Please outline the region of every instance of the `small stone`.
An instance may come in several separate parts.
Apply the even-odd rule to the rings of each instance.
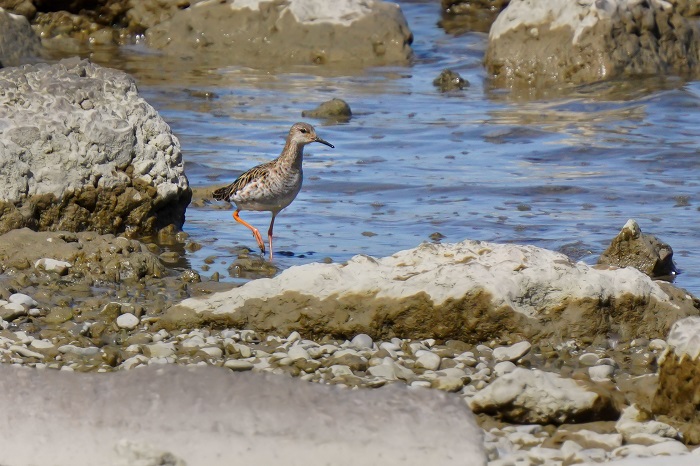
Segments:
[[[72,267],[71,263],[64,261],[57,260],[49,258],[43,258],[36,261],[34,265],[35,269],[42,269],[47,272],[54,272],[60,275],[65,275],[70,267]]]
[[[334,377],[338,377],[346,375],[354,375],[353,372],[348,366],[337,364],[338,365],[333,365],[329,368]]]
[[[231,359],[224,363],[224,367],[225,367],[237,372],[247,371],[253,369],[254,365],[251,362],[242,360]]]
[[[198,335],[194,335],[182,341],[181,346],[187,349],[194,349],[203,347],[207,345],[206,341],[202,337]]]
[[[7,303],[0,307],[0,318],[4,320],[11,321],[19,317],[27,315],[28,311],[27,311],[26,307],[19,303]]]
[[[422,350],[415,355],[418,356],[415,363],[415,367],[422,368],[435,371],[440,367],[441,358],[436,354],[429,351]]]
[[[23,306],[28,309],[34,307],[38,306],[38,302],[29,296],[25,294],[21,293],[16,293],[9,296],[8,302],[13,303],[19,304]]]
[[[72,319],[73,315],[72,309],[67,307],[57,307],[52,309],[51,309],[47,315],[44,319],[46,323],[53,324],[60,324]]]
[[[138,326],[140,322],[139,318],[134,315],[135,314],[125,313],[116,318],[116,322],[118,327],[120,328],[132,330]]]
[[[593,381],[603,381],[610,380],[614,373],[615,369],[614,367],[607,365],[599,365],[597,366],[589,367],[588,371],[590,376]]]
[[[579,356],[579,363],[586,366],[593,366],[597,364],[599,360],[600,359],[598,355],[594,353],[584,353]]]
[[[457,90],[461,90],[470,85],[468,81],[463,78],[456,72],[449,69],[445,69],[440,74],[433,82],[433,85],[438,88],[441,92],[445,92]]]
[[[25,357],[32,358],[43,359],[45,355],[32,351],[24,346],[16,345],[11,345],[9,348],[10,351],[13,351],[20,355]]]
[[[372,348],[374,343],[372,338],[366,334],[358,334],[351,340],[351,344],[355,347],[359,349]]]
[[[517,366],[513,362],[509,361],[503,361],[498,363],[494,367],[494,373],[497,377],[514,371]]]
[[[218,359],[222,357],[223,356],[223,352],[220,348],[216,347],[205,347],[200,349],[200,351],[204,353],[209,357],[214,359]]]
[[[143,346],[143,353],[147,356],[151,358],[163,358],[173,356],[176,351],[174,342],[170,342],[166,343],[161,341],[146,345]]]
[[[492,355],[495,361],[499,362],[502,361],[514,361],[520,358],[529,352],[531,348],[531,344],[527,341],[523,341],[510,346],[504,346],[495,348]]]
[[[654,351],[662,351],[666,349],[668,345],[666,341],[662,339],[654,339],[650,341],[648,346],[649,350]]]
[[[37,339],[35,339],[31,341],[30,346],[35,349],[39,350],[43,350],[53,348],[55,345],[51,342],[47,340]]]
[[[66,345],[59,346],[58,351],[62,353],[68,353],[86,357],[92,356],[98,354],[100,350],[98,347],[80,347],[70,344]]]
[[[302,359],[305,360],[311,359],[306,349],[301,346],[292,346],[288,351],[286,355],[294,361]]]
[[[350,107],[344,100],[335,98],[321,104],[313,110],[302,111],[302,116],[306,117],[324,119],[331,119],[344,122],[349,120],[351,118],[352,114]]]
[[[431,387],[444,391],[451,392],[456,392],[462,389],[464,384],[461,378],[448,376],[442,376],[438,377],[431,382]]]

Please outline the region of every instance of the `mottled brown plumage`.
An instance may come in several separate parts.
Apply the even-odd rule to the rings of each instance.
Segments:
[[[318,137],[313,127],[306,123],[296,123],[291,128],[287,137],[285,145],[280,156],[274,160],[257,166],[243,173],[232,183],[213,192],[213,198],[235,203],[237,208],[233,215],[234,219],[251,230],[262,252],[265,253],[265,245],[258,230],[240,218],[238,214],[241,210],[270,211],[272,215],[268,235],[270,250],[270,260],[273,259],[272,237],[274,222],[276,215],[293,201],[301,188],[303,179],[302,163],[304,146],[313,142],[318,142],[333,148],[333,145]]]

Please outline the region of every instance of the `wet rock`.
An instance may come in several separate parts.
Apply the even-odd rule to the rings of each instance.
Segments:
[[[316,64],[339,65],[344,67],[373,66],[392,64],[406,64],[412,55],[410,46],[412,35],[398,5],[391,2],[348,0],[340,4],[331,4],[321,0],[301,0],[241,3],[230,0],[222,2],[206,2],[178,11],[169,19],[146,30],[146,41],[150,46],[178,56],[196,58],[205,56],[222,64],[239,64],[244,63],[266,66],[286,64]]]
[[[621,76],[666,74],[697,75],[699,59],[699,32],[690,19],[686,18],[674,2],[629,2],[625,0],[584,1],[573,3],[567,0],[553,0],[545,2],[534,0],[511,0],[507,8],[502,11],[490,29],[488,47],[484,63],[498,86],[540,88],[563,83],[588,83]]]
[[[446,32],[454,34],[459,34],[472,31],[487,33],[500,11],[507,6],[510,0],[441,0],[442,14],[442,19],[439,24],[444,28]]]
[[[179,143],[158,113],[139,96],[134,81],[124,73],[70,58],[53,65],[38,64],[0,70],[0,82],[4,90],[0,100],[0,124],[3,128],[0,138],[0,173],[7,181],[0,189],[0,233],[25,226],[37,230],[92,230],[105,233],[151,234],[171,224],[180,229],[184,221],[184,213],[191,195],[184,169]]]
[[[126,313],[121,315],[116,319],[116,323],[119,328],[129,329],[130,330],[136,328],[140,322],[139,318],[134,315],[129,313]]]
[[[344,100],[335,98],[321,104],[313,110],[302,111],[302,117],[306,117],[313,118],[331,120],[343,122],[349,121],[352,116],[352,113],[349,105]]]
[[[487,413],[508,421],[518,423],[560,424],[574,422],[584,422],[589,420],[616,419],[619,413],[610,396],[603,393],[599,393],[571,379],[562,378],[558,374],[518,368],[511,373],[501,376],[471,399],[470,406],[475,413]]]
[[[0,8],[0,64],[0,69],[3,66],[16,66],[24,59],[37,56],[41,53],[41,44],[39,38],[32,29],[26,18],[5,11]]]
[[[343,336],[348,339],[362,332],[374,339],[409,338],[453,339],[471,342],[510,338],[512,329],[518,329],[519,337],[533,342],[556,335],[562,338],[590,337],[615,332],[630,340],[641,333],[650,337],[662,336],[678,318],[698,314],[695,300],[681,289],[664,288],[634,268],[599,270],[582,263],[573,263],[564,255],[531,246],[467,241],[456,244],[426,244],[379,259],[359,255],[344,264],[314,263],[288,269],[270,280],[253,281],[229,291],[190,299],[170,308],[158,324],[168,329],[188,327],[210,322],[265,332],[299,332],[305,337]]]
[[[433,82],[433,85],[438,88],[442,92],[448,92],[450,91],[461,90],[470,85],[468,81],[462,78],[458,73],[448,69],[444,69],[440,74]]]
[[[634,267],[653,278],[664,277],[672,277],[677,273],[673,259],[673,249],[653,235],[643,234],[640,227],[634,220],[629,219],[620,232],[612,241],[610,245],[601,255],[597,263],[601,265],[607,265],[621,267]]]

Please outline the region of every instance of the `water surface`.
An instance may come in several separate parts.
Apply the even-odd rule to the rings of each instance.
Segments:
[[[335,125],[311,120],[320,136],[336,145],[335,150],[316,144],[306,148],[304,188],[294,203],[276,218],[277,264],[281,269],[326,258],[341,262],[359,253],[382,257],[432,239],[431,234],[440,233],[445,243],[470,239],[531,244],[561,251],[592,264],[630,217],[637,220],[644,232],[655,234],[674,248],[676,262],[682,272],[676,283],[700,294],[698,196],[700,83],[667,76],[608,82],[532,95],[515,94],[489,87],[481,62],[488,38],[483,32],[450,36],[436,25],[440,18],[439,5],[432,0],[400,3],[415,36],[415,62],[412,66],[366,70],[360,74],[330,73],[316,66],[273,71],[233,67],[219,69],[166,59],[137,47],[107,58],[96,55],[92,59],[128,71],[137,79],[141,93],[166,119],[182,143],[190,183],[197,188],[230,182],[244,170],[278,155],[290,125],[301,119],[301,112],[333,97],[348,101],[355,115],[348,123]],[[249,231],[232,220],[231,212],[211,204],[188,209],[185,231],[205,247],[187,255],[191,266],[200,271],[206,257],[216,258],[204,277],[218,270],[225,278],[236,247],[257,245]],[[443,68],[453,68],[472,84],[466,90],[441,95],[431,83]],[[270,213],[243,212],[242,216],[265,232]]]

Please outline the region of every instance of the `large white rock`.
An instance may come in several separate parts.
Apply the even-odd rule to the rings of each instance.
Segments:
[[[515,423],[552,423],[557,424],[595,420],[609,419],[619,414],[609,396],[596,392],[572,379],[563,378],[557,374],[534,369],[515,368],[515,370],[498,378],[485,388],[475,394],[470,401],[471,409],[477,413],[487,413]]]
[[[53,63],[0,69],[0,178],[0,206],[4,210],[0,220],[0,233],[24,226],[37,230],[94,230],[103,233],[125,232],[151,234],[172,223],[179,229],[184,222],[184,211],[191,197],[179,143],[164,120],[139,94],[134,80],[123,72],[106,68],[75,58]]]
[[[671,419],[680,423],[686,441],[692,444],[700,443],[700,430],[693,428],[686,429],[700,422],[700,317],[689,317],[680,320],[673,325],[668,336],[668,346],[659,361],[659,380],[658,387],[653,399],[652,406],[653,413],[666,415]]]
[[[661,285],[635,269],[604,269],[573,262],[562,254],[532,246],[466,241],[456,244],[426,244],[379,259],[358,254],[345,264],[314,263],[287,269],[275,278],[256,280],[229,291],[185,300],[167,312],[161,324],[167,327],[191,326],[198,321],[215,320],[232,326],[284,334],[296,330],[305,335],[345,335],[347,339],[364,332],[375,339],[406,338],[450,338],[468,341],[483,341],[517,333],[529,340],[553,336],[568,338],[617,332],[624,337],[663,335],[677,318],[698,313],[692,297],[677,289]]]
[[[0,409],[4,422],[0,424],[0,463],[21,466],[40,464],[74,465],[157,464],[180,464],[210,466],[244,464],[302,466],[376,464],[379,457],[385,466],[463,465],[486,466],[482,432],[469,411],[459,399],[431,390],[416,390],[397,385],[375,390],[345,390],[268,374],[236,373],[230,370],[210,367],[185,368],[175,366],[147,367],[110,374],[76,373],[20,368],[0,365]],[[143,455],[161,459],[146,464]],[[26,447],[36,441],[35,448]]]

